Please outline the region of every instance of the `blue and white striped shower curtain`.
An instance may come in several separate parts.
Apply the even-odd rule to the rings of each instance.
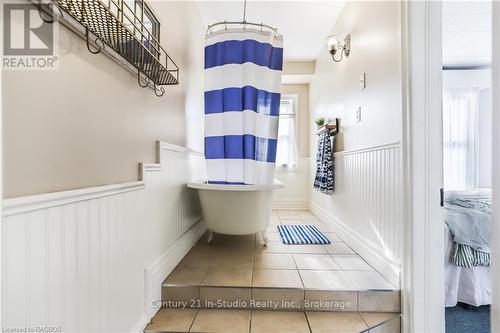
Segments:
[[[273,32],[263,32],[245,29],[247,30],[226,30],[210,34],[206,37],[205,52],[205,154],[209,183],[224,184],[269,184],[273,182],[276,156],[281,79],[283,56],[282,38]]]

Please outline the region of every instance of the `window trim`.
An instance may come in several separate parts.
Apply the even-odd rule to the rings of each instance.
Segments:
[[[151,33],[156,40],[160,43],[160,31],[161,25],[159,20],[157,16],[152,9],[147,3],[145,0],[140,0],[135,0],[135,2],[140,4],[143,1],[144,1],[144,15],[147,16],[152,23],[152,29]]]
[[[299,165],[300,154],[299,125],[300,127],[299,118],[299,94],[281,94],[280,105],[282,100],[292,100],[292,108],[294,115],[295,121],[294,125],[295,129],[296,147],[296,162],[294,166],[286,164],[279,164],[281,165],[276,164],[276,168],[279,170],[284,170],[294,168],[292,169],[297,169]]]
[[[281,94],[281,100],[292,100],[293,113],[295,114],[295,128],[297,140],[297,149],[299,152],[299,139],[298,141],[299,135],[299,125],[300,127],[299,120],[299,95],[297,94]]]
[[[149,43],[149,46],[145,46],[147,50],[157,58],[159,58],[160,52],[159,50],[161,46],[161,24],[158,17],[146,0],[112,0],[117,6],[121,3],[125,7],[126,5],[127,10],[131,12],[132,17],[128,19],[129,23],[124,22],[124,24],[129,31],[134,34],[134,36],[144,42],[146,39]],[[144,18],[151,22],[151,30],[146,27],[144,23]],[[137,37],[136,31],[139,31],[140,37]],[[145,38],[150,36],[150,39]],[[130,20],[133,19],[133,22]]]

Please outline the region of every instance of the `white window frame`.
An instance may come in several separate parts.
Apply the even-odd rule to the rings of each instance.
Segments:
[[[300,146],[299,139],[299,125],[300,127],[299,118],[299,98],[298,94],[281,94],[280,107],[281,105],[281,100],[291,100],[292,102],[292,106],[293,112],[295,115],[295,122],[294,120],[295,126],[296,147],[297,157],[296,163],[294,166],[283,164],[276,164],[276,167],[280,169],[284,169],[297,168],[299,163],[300,155],[299,144]]]

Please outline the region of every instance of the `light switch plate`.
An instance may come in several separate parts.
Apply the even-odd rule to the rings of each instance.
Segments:
[[[356,111],[355,116],[356,122],[360,122],[361,120],[361,106],[360,106],[356,108]]]
[[[366,87],[366,73],[362,73],[360,76],[359,81],[360,91],[364,90]]]

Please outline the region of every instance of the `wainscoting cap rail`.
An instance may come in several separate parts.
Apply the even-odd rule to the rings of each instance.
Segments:
[[[362,148],[349,150],[336,152],[335,154],[336,156],[347,155],[356,153],[360,153],[372,151],[376,150],[393,148],[401,146],[400,145],[400,141],[396,141],[398,142],[389,143],[375,146],[373,146],[366,148]]]
[[[34,195],[8,199],[3,200],[3,217],[38,210],[91,199],[132,191],[144,189],[146,184],[142,181],[124,183],[87,188]]]
[[[157,150],[166,150],[179,152],[183,153],[187,153],[195,155],[204,156],[204,153],[202,152],[197,151],[190,148],[165,142],[161,141],[157,141]]]
[[[140,163],[139,166],[139,179],[142,181],[146,180],[145,179],[145,175],[149,172],[161,172],[162,170],[162,165],[158,163]]]

